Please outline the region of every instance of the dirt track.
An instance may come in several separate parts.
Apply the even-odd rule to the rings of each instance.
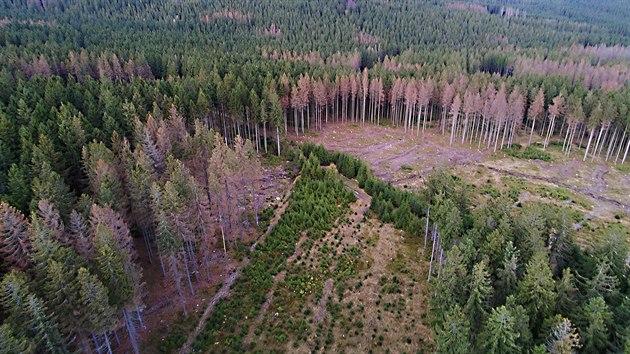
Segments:
[[[186,354],[191,352],[192,344],[195,339],[203,329],[209,316],[213,311],[216,305],[220,300],[228,295],[233,284],[241,274],[241,270],[249,264],[249,258],[246,257],[238,268],[234,272],[229,275],[221,289],[215,294],[213,298],[207,306],[194,331],[190,333],[185,343],[180,350],[180,353]],[[297,180],[296,178],[288,190],[283,203],[276,211],[265,233],[250,246],[250,251],[255,250],[256,246],[271,232],[288,206],[288,202],[293,186]]]
[[[402,129],[369,125],[361,126],[345,124],[330,125],[323,130],[310,133],[304,136],[291,136],[290,139],[300,142],[309,141],[323,145],[328,149],[346,152],[363,159],[369,163],[375,175],[399,186],[418,187],[422,182],[422,178],[433,169],[440,166],[463,167],[464,174],[473,174],[466,168],[483,168],[499,175],[521,177],[534,182],[538,181],[568,189],[587,198],[594,205],[590,214],[597,217],[609,218],[620,212],[630,213],[630,175],[619,172],[610,164],[603,161],[583,162],[577,149],[569,159],[551,148],[547,150],[554,156],[554,162],[535,161],[516,159],[493,153],[491,148],[478,150],[476,144],[456,144],[449,146],[448,138],[430,130],[424,134],[404,133]]]

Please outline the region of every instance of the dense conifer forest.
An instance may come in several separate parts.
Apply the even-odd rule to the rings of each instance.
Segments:
[[[630,351],[630,284],[628,278],[630,108],[630,4],[623,0],[399,0],[124,1],[0,0],[0,353],[261,352],[617,353]],[[423,147],[430,162],[417,165],[395,164],[397,156],[375,164],[371,158],[395,145],[412,144],[400,159]],[[383,133],[387,140],[356,150],[350,143],[368,140]],[[324,142],[330,133],[345,153],[313,143]],[[550,176],[557,164],[561,178]],[[355,128],[368,133],[352,137]]]

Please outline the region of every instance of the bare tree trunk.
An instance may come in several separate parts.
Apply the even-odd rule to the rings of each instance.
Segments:
[[[229,233],[233,235],[233,240],[236,241],[232,219],[231,204],[231,195],[229,191],[229,187],[227,181],[227,177],[223,178],[226,199],[227,213],[227,219],[229,227]]]
[[[93,334],[92,333],[92,338],[94,345],[95,348],[98,354],[100,354],[102,353],[101,348],[102,350],[102,344],[98,343],[98,338]],[[108,352],[111,354],[111,350]]]
[[[429,225],[429,221],[430,205],[427,210],[426,222],[425,229],[424,245],[423,250],[423,255],[426,249],[428,234]]]
[[[469,114],[467,113],[465,113],[464,122],[464,126],[462,132],[462,137],[461,144],[464,144],[465,141],[468,128],[468,118]]]
[[[627,127],[625,130],[624,128],[624,132],[620,141],[619,142],[616,156],[615,160],[615,164],[616,164],[619,158],[621,151],[623,147],[623,143],[624,143],[627,131]]]
[[[532,137],[534,134],[534,128],[536,125],[536,119],[535,117],[532,121],[532,130],[529,131],[529,142],[528,140],[527,145],[531,145],[532,143]]]
[[[618,127],[615,127],[615,129],[609,143],[609,146],[606,153],[605,157],[605,161],[608,161],[611,153],[612,150],[613,152],[613,146],[617,138]]]
[[[575,124],[570,134],[567,150],[567,156],[569,156],[571,152],[573,144],[573,141],[575,137],[575,134],[577,130],[577,124]]]
[[[439,279],[442,267],[443,255],[443,248],[440,246],[439,267],[438,270],[437,278]]]
[[[128,331],[130,340],[133,350],[135,354],[139,354],[139,347],[137,341],[137,337],[135,328],[127,309],[123,308],[123,314],[125,321],[126,327]]]
[[[472,130],[470,134],[469,143],[472,144],[475,139],[477,139],[478,134],[479,122],[480,121],[477,116],[477,113],[474,113],[473,118]]]
[[[500,149],[503,149],[504,144],[506,136],[507,136],[509,128],[509,121],[507,120],[506,119],[505,124],[503,131],[500,147]],[[496,149],[496,143],[495,145],[495,151]],[[498,140],[498,137],[497,138]]]
[[[108,353],[111,354],[112,352],[111,345],[109,339],[109,337],[106,332],[104,335],[105,341],[106,346],[108,350]]]
[[[554,116],[552,116],[548,131],[544,142],[543,149],[544,150],[548,147],[550,139],[551,139],[555,126],[556,117]]]
[[[188,261],[185,259],[188,257],[184,256],[184,258],[183,262],[186,274],[188,284],[191,295],[194,295],[194,290],[191,279],[190,272],[188,265]]]
[[[608,124],[607,123],[603,139],[601,140],[601,144],[597,153],[598,158],[600,156],[606,141],[608,137],[608,135],[610,131],[610,125]],[[599,141],[598,144],[599,146]]]
[[[567,148],[567,143],[571,129],[567,129],[565,133],[565,136],[563,140],[562,152],[564,152],[566,156],[566,151],[565,149]]]
[[[175,281],[176,287],[180,300],[183,310],[184,316],[188,317],[187,316],[186,302],[183,293],[181,286],[181,280],[179,275],[179,271],[177,265],[177,261],[174,255],[172,253],[169,257],[169,258],[171,265],[171,271],[173,272],[173,276]]]
[[[628,152],[630,149],[630,138],[629,138],[627,143],[623,158],[621,164],[624,164],[628,154]]]
[[[279,129],[280,128],[276,127],[277,143],[277,153],[279,157],[281,153],[280,144],[280,142]]]
[[[257,122],[255,125],[255,132],[256,146],[256,150],[258,153],[260,144],[259,135],[259,126]]]
[[[579,148],[581,149],[583,145],[582,145],[584,137],[586,134],[587,129],[586,125],[583,124],[583,126],[581,130],[582,131],[580,135],[581,135],[580,137]]]
[[[144,241],[146,246],[150,264],[153,264],[153,253],[151,248],[151,244],[149,238],[149,234],[146,229],[145,227],[141,227],[141,233],[142,231]]]
[[[455,129],[457,122],[457,114],[456,114],[452,116],[451,132],[450,139],[450,145],[452,145],[454,133],[455,133]]]
[[[434,253],[436,244],[436,237],[435,226],[433,229],[432,246],[432,248],[430,264],[429,272],[427,281],[430,282],[431,275],[432,271],[432,265],[434,257]]]
[[[221,220],[222,218],[220,217],[220,222],[222,239],[224,251],[224,254],[227,258],[226,240],[224,226],[223,220]]]
[[[263,122],[263,126],[264,142],[265,151],[266,155],[268,153],[267,142],[267,135],[266,122]]]
[[[79,335],[79,340],[81,349],[84,354],[92,354],[93,352],[88,339],[85,332],[80,332]],[[100,350],[97,349],[99,352],[100,354]]]
[[[604,129],[604,125],[602,125],[600,129],[600,131],[597,140],[596,139],[596,144],[593,152],[591,161],[593,161],[596,155],[598,150],[601,137]]]
[[[584,161],[585,161],[588,155],[588,154],[592,140],[594,133],[595,129],[593,128],[592,127],[590,134],[587,144],[585,154],[583,160]]]

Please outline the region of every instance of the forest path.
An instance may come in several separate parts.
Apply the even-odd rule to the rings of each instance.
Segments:
[[[219,301],[223,298],[229,295],[233,284],[239,277],[242,270],[249,264],[250,260],[248,257],[245,257],[241,264],[234,272],[229,275],[221,289],[217,292],[209,303],[199,321],[194,331],[190,333],[185,343],[178,353],[185,354],[191,353],[192,343],[203,329],[210,315],[213,311]],[[254,251],[257,246],[273,229],[278,222],[288,206],[288,201],[295,184],[299,178],[299,175],[292,183],[287,193],[283,199],[284,201],[280,207],[276,211],[273,218],[271,219],[267,229],[250,247],[250,251]]]

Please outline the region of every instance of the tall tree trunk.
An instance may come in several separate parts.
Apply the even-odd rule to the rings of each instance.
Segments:
[[[87,336],[85,332],[81,331],[78,336],[79,336],[79,340],[82,353],[87,354],[92,354],[93,352]]]
[[[176,288],[179,296],[183,311],[185,317],[187,317],[186,301],[185,300],[183,292],[181,286],[181,281],[178,268],[177,265],[177,261],[173,253],[169,255],[169,259],[171,268],[175,282]]]
[[[629,138],[627,143],[623,158],[621,164],[624,164],[628,154],[628,152],[630,149],[630,138]]]
[[[268,152],[267,137],[267,135],[266,122],[263,122],[263,128],[264,142],[265,154],[269,153]]]
[[[582,145],[584,137],[586,133],[587,129],[586,125],[582,124],[583,126],[581,130],[579,146],[580,149],[584,146]]]
[[[615,164],[616,164],[619,158],[625,139],[627,133],[627,129],[628,128],[624,129],[624,132],[620,141],[619,142],[616,156],[615,160]]]
[[[457,114],[453,115],[452,118],[451,132],[450,139],[450,144],[448,145],[452,145],[453,141],[453,137],[455,133],[455,129],[457,122]]]
[[[506,136],[507,136],[509,129],[509,122],[510,121],[506,120],[505,125],[503,131],[500,147],[500,149],[503,149],[504,144]],[[496,151],[496,147],[495,145],[495,149]]]
[[[234,229],[232,220],[231,203],[232,205],[230,190],[229,192],[229,187],[227,181],[227,177],[225,177],[224,179],[223,177],[225,196],[226,196],[227,212],[227,219],[228,221],[230,234],[234,235],[233,236],[233,240],[236,241],[236,236],[234,232]]]
[[[436,244],[436,235],[435,226],[433,227],[432,248],[431,255],[429,272],[428,273],[428,277],[427,281],[430,282],[431,275],[432,271],[432,265],[434,257],[434,253]]]
[[[112,354],[111,344],[109,340],[109,337],[107,333],[105,333],[104,336],[105,340],[105,344],[108,350],[108,353],[111,354]]]
[[[139,348],[137,341],[137,337],[135,328],[128,311],[126,310],[128,309],[123,308],[123,313],[125,321],[126,327],[127,328],[131,344],[132,344],[132,348],[135,354],[139,354],[140,353]]]
[[[280,128],[276,127],[277,143],[277,153],[279,157],[281,155],[280,142],[279,129]]]
[[[255,132],[256,146],[256,150],[258,153],[260,144],[259,135],[259,125],[257,122],[255,125]]]
[[[603,139],[601,140],[601,144],[599,147],[599,149],[597,155],[599,157],[604,147],[610,131],[610,124],[607,124],[606,127]]]
[[[92,340],[94,344],[94,346],[98,354],[101,354],[102,352],[102,343],[101,345],[98,341],[97,335],[96,337],[93,333],[92,336]],[[111,354],[111,350],[109,353]]]
[[[430,209],[430,205],[427,209],[426,221],[425,228],[425,235],[424,240],[423,255],[425,251],[426,250],[428,234],[429,225]]]
[[[467,113],[465,113],[464,122],[464,126],[462,132],[462,137],[461,144],[464,144],[466,137],[466,135],[468,127],[468,118],[469,114]]]
[[[151,247],[151,243],[149,238],[149,234],[145,227],[141,227],[141,230],[147,251],[149,259],[149,263],[152,264],[153,264],[153,253]]]
[[[615,129],[611,138],[609,142],[609,144],[605,157],[605,161],[608,161],[612,150],[613,150],[613,146],[617,138],[618,127],[615,127]]]
[[[587,158],[588,154],[592,140],[594,133],[595,129],[593,128],[592,127],[591,131],[587,144],[584,157],[583,160],[584,162]]]
[[[528,145],[531,145],[531,142],[535,126],[536,120],[534,117],[532,121],[532,126],[530,131],[530,135],[528,143]]]
[[[185,255],[184,258],[183,262],[186,274],[188,284],[191,295],[194,295],[194,290],[190,274],[190,270],[188,264],[187,258]]]
[[[594,159],[597,154],[597,153],[599,146],[601,137],[604,129],[604,125],[603,124],[600,128],[600,133],[599,131],[598,137],[596,141],[595,148],[594,148],[591,161],[594,161]]]

